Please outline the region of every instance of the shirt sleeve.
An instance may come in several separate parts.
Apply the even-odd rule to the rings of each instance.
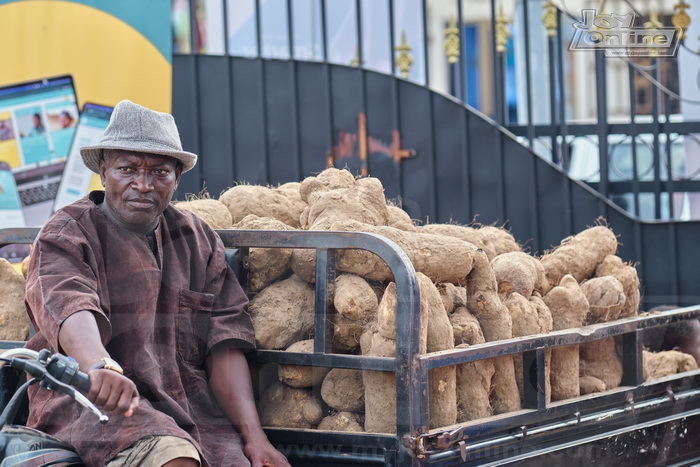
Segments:
[[[96,272],[97,268],[93,252],[86,240],[68,227],[57,231],[42,232],[36,241],[32,251],[26,286],[26,302],[30,316],[37,330],[41,332],[54,350],[59,351],[58,337],[61,324],[70,316],[79,311],[87,310],[95,313],[101,330],[106,330],[109,336],[110,324],[100,305],[98,276]]]
[[[206,292],[214,294],[214,300],[207,343],[209,350],[217,344],[229,340],[234,340],[238,341],[236,345],[241,348],[248,349],[255,348],[255,336],[251,318],[247,310],[248,300],[233,271],[225,260],[225,248],[217,233],[211,232],[211,239],[214,244],[214,249],[208,265],[208,284]]]

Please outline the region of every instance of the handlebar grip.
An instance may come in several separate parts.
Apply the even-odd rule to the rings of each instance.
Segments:
[[[80,371],[78,363],[73,359],[57,353],[52,356],[47,366],[47,370],[52,376],[60,381],[73,387],[83,392],[89,392],[90,386],[90,380],[88,375]]]

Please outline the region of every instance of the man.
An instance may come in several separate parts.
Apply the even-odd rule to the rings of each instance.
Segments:
[[[246,309],[247,299],[225,260],[225,250],[218,236],[195,216],[169,205],[181,175],[195,166],[197,155],[183,151],[173,117],[123,100],[117,105],[99,145],[80,149],[85,166],[99,174],[106,191],[98,191],[56,212],[42,230],[35,243],[27,279],[26,302],[37,333],[27,345],[33,349],[48,348],[74,357],[91,380],[88,398],[112,416],[106,426],[99,425],[95,416],[66,398],[36,387],[30,394],[29,425],[70,442],[87,465],[197,466],[288,465],[285,458],[271,446],[260,426],[253,399],[250,377],[243,351],[254,346],[254,332]]]

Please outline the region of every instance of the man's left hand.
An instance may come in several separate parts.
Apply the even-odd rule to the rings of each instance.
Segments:
[[[283,454],[276,450],[264,435],[261,438],[252,440],[246,440],[244,447],[244,453],[251,463],[251,467],[290,467],[289,463]]]

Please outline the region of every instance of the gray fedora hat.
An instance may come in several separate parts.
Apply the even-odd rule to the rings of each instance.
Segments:
[[[124,99],[116,105],[110,119],[110,122],[98,144],[93,146],[85,146],[79,149],[84,163],[92,172],[99,173],[99,163],[105,149],[123,150],[170,156],[182,162],[183,166],[183,173],[193,168],[197,160],[197,155],[189,152],[183,151],[178,131],[174,119],[171,114],[154,111]]]

